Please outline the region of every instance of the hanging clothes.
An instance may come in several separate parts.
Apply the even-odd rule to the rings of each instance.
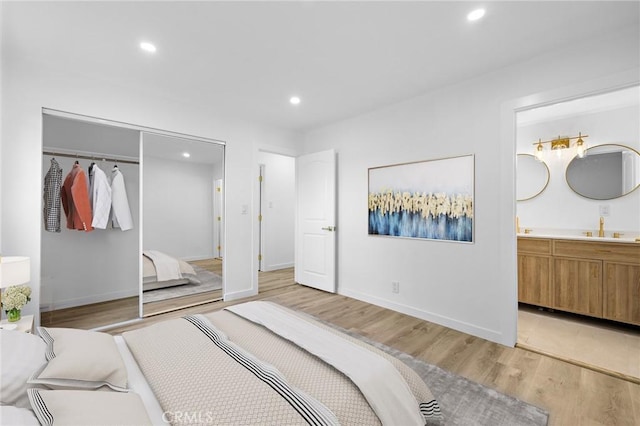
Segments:
[[[93,213],[92,226],[97,229],[106,229],[108,224],[112,201],[111,187],[108,179],[105,173],[99,168],[97,164],[93,163],[89,169],[89,198]]]
[[[83,230],[88,233],[94,229],[91,225],[92,217],[87,188],[87,180],[85,172],[77,162],[66,177],[61,189],[61,199],[67,220],[67,229]]]
[[[44,178],[44,190],[43,197],[44,201],[43,214],[45,231],[52,232],[61,232],[60,219],[61,205],[60,194],[62,183],[62,179],[63,171],[58,162],[52,157],[50,167]]]
[[[127,197],[124,178],[116,164],[112,169],[111,182],[111,195],[112,199],[111,214],[111,220],[113,228],[121,227],[122,232],[133,228],[133,222]]]

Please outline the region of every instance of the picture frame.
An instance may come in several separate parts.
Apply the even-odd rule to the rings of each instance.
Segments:
[[[474,189],[475,158],[473,154],[459,156],[374,167],[368,169],[368,231],[369,235],[468,243],[474,243]]]

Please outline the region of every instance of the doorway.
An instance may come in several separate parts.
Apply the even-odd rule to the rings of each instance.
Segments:
[[[259,151],[258,155],[259,179],[258,194],[259,211],[257,220],[259,225],[258,282],[258,291],[262,292],[279,286],[281,281],[279,275],[283,274],[292,275],[294,263],[295,201],[295,157],[283,154]]]
[[[588,244],[609,241],[614,252],[617,244],[624,244],[624,238],[616,240],[613,233],[632,235],[640,231],[640,181],[634,181],[633,189],[609,196],[592,195],[572,184],[572,174],[581,158],[579,149],[586,149],[586,157],[602,166],[598,152],[607,147],[603,153],[610,157],[616,144],[636,159],[640,171],[640,144],[638,136],[640,125],[640,87],[633,86],[519,111],[516,115],[517,193],[516,220],[518,247],[518,346],[640,383],[640,364],[636,361],[640,342],[640,324],[633,321],[607,319],[607,282],[606,263],[567,253],[558,256],[555,249],[556,241],[577,241]],[[563,272],[579,273],[580,268],[587,268],[594,280],[575,279]],[[561,140],[567,140],[568,147],[552,150],[551,146]],[[624,269],[640,270],[639,266],[625,263]],[[601,222],[606,225],[602,237],[597,237]],[[532,244],[548,247],[536,252]],[[542,149],[538,159],[533,159],[540,145]],[[590,300],[585,299],[586,293],[596,295]],[[620,155],[620,171],[622,166],[625,155]],[[576,143],[580,138],[584,145]],[[591,175],[599,173],[592,169]]]

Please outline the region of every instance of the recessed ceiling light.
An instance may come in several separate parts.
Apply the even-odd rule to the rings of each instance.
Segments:
[[[291,104],[296,105],[300,104],[301,100],[299,97],[295,96],[291,97],[290,100],[289,100]]]
[[[186,152],[183,152],[182,155],[183,157],[188,158],[190,157],[190,153]]]
[[[481,19],[485,14],[485,9],[477,9],[475,10],[474,10],[467,15],[467,19],[470,21],[475,21]]]
[[[155,45],[151,43],[147,42],[141,42],[139,46],[140,46],[141,49],[147,52],[154,53],[155,53],[157,49]]]

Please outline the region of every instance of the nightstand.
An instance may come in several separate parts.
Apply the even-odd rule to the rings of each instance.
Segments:
[[[4,327],[10,324],[14,324],[18,326],[12,330],[22,332],[29,333],[33,332],[34,315],[23,315],[20,320],[16,322],[10,323],[5,319],[0,322],[0,326]]]

